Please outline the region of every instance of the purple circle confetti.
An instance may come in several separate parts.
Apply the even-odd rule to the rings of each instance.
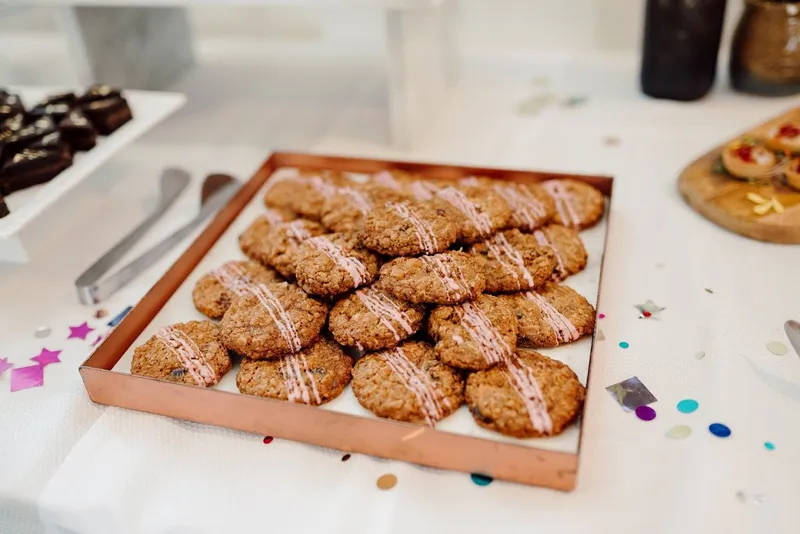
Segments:
[[[714,435],[721,438],[726,438],[730,436],[731,432],[730,428],[723,424],[719,423],[714,423],[709,426],[709,431]]]
[[[641,420],[646,421],[650,421],[656,418],[656,411],[650,406],[643,405],[636,408],[635,412],[637,417]]]

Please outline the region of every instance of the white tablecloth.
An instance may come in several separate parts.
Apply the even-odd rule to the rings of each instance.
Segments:
[[[242,101],[201,109],[191,106],[157,134],[123,153],[73,193],[32,231],[38,246],[30,267],[0,269],[0,300],[3,304],[0,353],[21,366],[42,347],[63,348],[62,363],[47,367],[45,387],[9,394],[7,373],[0,382],[0,532],[120,533],[309,532],[384,534],[405,532],[688,533],[796,533],[800,527],[800,428],[798,418],[800,359],[792,350],[780,357],[766,350],[768,340],[787,342],[782,330],[785,319],[800,318],[799,247],[769,245],[741,238],[715,227],[690,210],[680,199],[674,182],[681,168],[698,154],[734,133],[788,108],[793,101],[746,98],[721,91],[702,103],[684,105],[648,100],[635,94],[633,63],[591,63],[578,58],[549,71],[560,94],[589,94],[589,102],[575,109],[553,105],[535,117],[514,116],[513,106],[532,92],[528,75],[467,77],[423,152],[402,155],[408,158],[611,174],[616,178],[600,309],[607,316],[597,324],[605,337],[595,348],[577,490],[565,493],[498,482],[481,488],[466,474],[433,470],[354,454],[345,463],[337,451],[229,431],[118,409],[93,406],[82,392],[76,367],[88,351],[88,343],[67,339],[66,325],[103,323],[77,304],[70,284],[79,271],[145,213],[158,169],[165,164],[182,164],[199,174],[222,168],[243,175],[255,168],[270,146],[286,145],[278,133],[256,139],[244,129],[225,144],[171,142],[181,131],[194,140],[203,115],[219,122],[223,108],[243,115],[256,109]],[[355,113],[367,130],[373,123],[368,102],[323,134],[292,141],[322,151],[401,157],[344,134]],[[646,423],[620,408],[604,387],[635,375],[656,395],[657,419]],[[176,251],[104,307],[114,312],[135,301],[180,252]],[[166,233],[195,208],[188,195],[150,239]],[[639,319],[635,306],[649,299],[666,308],[660,321]],[[664,433],[675,424],[688,424],[694,431],[686,440],[669,440]],[[375,480],[384,473],[395,473],[399,484],[388,492],[377,489]],[[706,428],[716,421],[730,426],[733,435],[725,440],[712,436]],[[674,405],[686,397],[701,403],[695,414],[680,414]],[[272,126],[280,125],[279,102],[263,103]],[[32,333],[39,324],[55,328],[50,339],[36,340]],[[293,121],[283,135],[299,136],[309,125]],[[617,147],[603,143],[607,135],[619,138]]]

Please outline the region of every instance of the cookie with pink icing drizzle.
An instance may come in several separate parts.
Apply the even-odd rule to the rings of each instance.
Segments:
[[[511,217],[511,210],[508,204],[499,194],[489,187],[459,187],[451,186],[438,191],[436,195],[437,199],[448,204],[459,213],[459,241],[466,243],[473,243],[484,240],[502,229],[507,227]]]
[[[231,359],[221,340],[220,328],[212,321],[192,321],[162,327],[142,345],[135,348],[131,366],[131,374],[191,385],[209,387],[215,385],[231,369]]]
[[[554,199],[538,184],[521,184],[510,182],[496,181],[492,186],[493,190],[499,194],[508,204],[511,209],[511,218],[509,222],[509,227],[519,229],[525,232],[530,232],[539,228],[550,221],[554,217],[556,212]]]
[[[513,292],[531,289],[540,286],[550,279],[556,264],[555,255],[550,247],[541,246],[533,235],[523,234],[517,229],[498,233],[485,241],[474,245],[470,250],[480,264],[487,282],[485,291],[489,293]]]
[[[514,311],[503,298],[481,294],[475,302],[467,302],[454,306],[439,306],[431,312],[427,331],[437,342],[435,349],[438,357],[444,362],[454,367],[470,370],[478,370],[487,369],[499,363],[510,356],[516,348],[517,338],[517,321]]]
[[[267,207],[290,210],[304,217],[314,220],[320,220],[324,202],[333,195],[339,187],[348,186],[355,183],[338,171],[326,170],[312,170],[301,170],[275,178],[271,178],[265,187],[264,202]]]
[[[486,283],[483,273],[474,256],[459,251],[451,251],[441,254],[411,258],[396,258],[382,266],[380,272],[379,287],[401,300],[416,303],[453,304],[477,298],[484,290]]]
[[[373,286],[360,289],[337,302],[330,312],[328,327],[335,340],[344,346],[355,347],[361,350],[377,350],[396,347],[403,340],[419,331],[424,322],[425,310],[423,306],[400,300],[385,291]]]
[[[431,346],[418,340],[404,343],[395,348],[369,354],[359,360],[354,369],[352,386],[354,395],[362,406],[380,417],[432,426],[452,413],[463,403],[464,381],[459,372],[438,360]]]
[[[588,254],[577,231],[558,224],[550,224],[540,229],[536,230],[532,234],[539,245],[551,248],[555,255],[556,263],[552,277],[553,281],[560,281],[583,270],[587,266]]]
[[[458,215],[452,208],[429,201],[405,201],[397,203],[391,203],[384,207],[370,212],[365,219],[363,228],[360,233],[361,241],[367,248],[389,256],[414,256],[422,254],[434,254],[445,251],[455,242],[458,236]]]
[[[399,202],[407,199],[406,195],[391,188],[375,184],[355,185],[340,188],[324,202],[321,212],[321,220],[323,225],[335,232],[351,232],[360,229],[363,220],[371,211],[384,206],[390,202]]]
[[[326,321],[328,310],[326,305],[309,296],[295,284],[283,283],[248,286],[243,295],[234,301],[223,317],[220,324],[223,342],[228,349],[252,359],[273,359],[289,354],[297,353],[315,341]]]
[[[562,344],[573,342],[593,332],[595,323],[595,311],[592,305],[581,295],[567,286],[551,283],[539,289],[507,296],[508,301],[515,311],[519,323],[518,344],[535,348],[546,347],[555,347]]]
[[[240,238],[240,245],[244,253],[249,257],[265,266],[273,268],[285,278],[290,278],[294,277],[295,255],[300,245],[307,239],[326,233],[323,226],[315,222],[304,219],[298,219],[293,221],[272,226],[264,233],[256,235],[246,232]]]
[[[378,256],[361,246],[356,234],[349,233],[323,235],[308,239],[299,248],[295,256],[295,272],[298,285],[310,294],[329,297],[334,296],[371,283],[378,274]]]
[[[569,179],[556,179],[542,182],[541,186],[551,197],[555,203],[556,212],[554,218],[554,222],[575,229],[584,229],[595,225],[602,217],[605,207],[605,201],[603,195],[600,191],[588,184],[580,181]]]
[[[245,287],[252,284],[268,284],[282,281],[281,277],[273,270],[253,261],[229,261],[219,266],[201,277],[196,283],[192,293],[193,302],[198,311],[213,319],[220,319],[230,306],[231,302],[243,293]]]
[[[253,360],[246,358],[242,361],[236,377],[236,384],[241,393],[311,405],[321,405],[338,397],[350,381],[353,367],[352,359],[344,353],[336,343],[320,338],[315,343],[298,353],[275,360]]]
[[[465,398],[473,418],[479,426],[513,437],[526,438],[558,435],[564,431],[581,412],[586,391],[573,371],[565,364],[533,351],[522,350],[490,369],[473,373],[468,377],[465,392]]]

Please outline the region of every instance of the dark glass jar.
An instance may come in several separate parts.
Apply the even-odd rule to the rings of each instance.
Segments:
[[[717,59],[723,24],[726,0],[647,0],[643,49],[640,78],[641,90],[647,95],[658,98],[686,101],[697,100],[706,95],[713,85],[716,73]]]
[[[732,45],[729,71],[732,88],[743,92],[771,96],[791,95],[800,92],[800,3],[757,0],[745,0],[745,7],[736,29]]]

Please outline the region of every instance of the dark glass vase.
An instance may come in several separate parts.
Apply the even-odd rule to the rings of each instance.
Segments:
[[[729,71],[732,87],[737,90],[758,95],[775,96],[791,95],[800,92],[800,3],[756,0],[746,0],[744,10],[737,26],[732,45]]]
[[[685,101],[697,100],[705,96],[713,86],[726,4],[726,0],[647,0],[643,49],[640,77],[641,89],[645,94],[657,98]]]

